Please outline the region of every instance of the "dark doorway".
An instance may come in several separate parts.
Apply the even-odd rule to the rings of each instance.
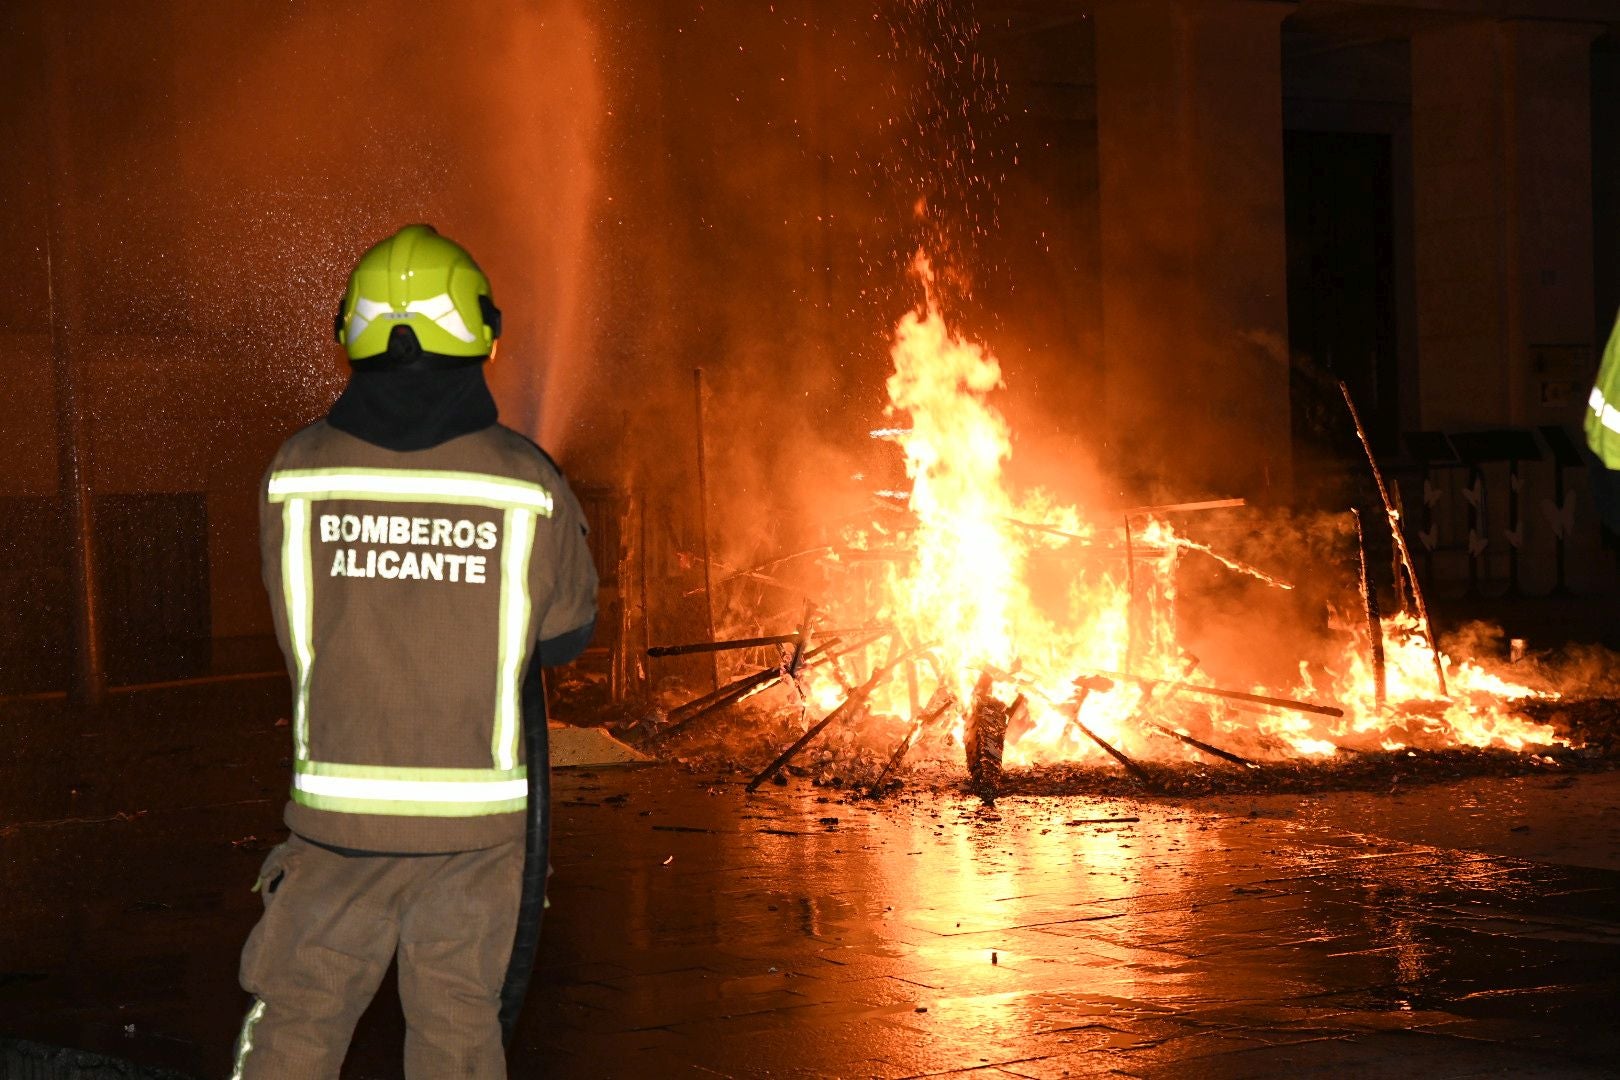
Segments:
[[[1399,423],[1391,138],[1380,134],[1290,131],[1285,133],[1285,195],[1289,344],[1295,365],[1292,381],[1294,453],[1301,497],[1309,503],[1315,494],[1326,496],[1342,469],[1346,449],[1358,455],[1336,382],[1343,379],[1354,396],[1376,453],[1396,452]]]

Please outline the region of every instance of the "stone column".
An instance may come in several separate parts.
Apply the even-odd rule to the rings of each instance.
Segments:
[[[1422,32],[1412,39],[1412,113],[1421,418],[1424,427],[1524,426],[1569,421],[1591,376],[1593,305],[1590,113],[1590,46],[1598,28],[1568,23],[1482,20]]]
[[[1290,481],[1280,24],[1295,5],[1267,0],[1105,0],[1096,10],[1097,95],[1105,417],[1111,460],[1142,497],[1242,496],[1263,501],[1288,499]]]

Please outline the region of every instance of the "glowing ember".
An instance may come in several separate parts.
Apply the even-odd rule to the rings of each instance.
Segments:
[[[1551,730],[1515,714],[1514,701],[1539,695],[1468,662],[1444,661],[1451,697],[1438,698],[1433,653],[1421,627],[1404,615],[1384,622],[1389,707],[1380,711],[1364,632],[1345,635],[1341,661],[1313,669],[1302,663],[1294,687],[1251,687],[1252,694],[1200,692],[1209,681],[1175,642],[1176,563],[1188,551],[1213,557],[1229,570],[1286,591],[1292,583],[1184,537],[1152,516],[1094,515],[1037,491],[1014,496],[1002,473],[1011,452],[1010,427],[989,396],[1003,385],[1002,367],[987,349],[952,332],[938,307],[929,260],[919,252],[912,266],[926,299],[896,325],[888,390],[893,424],[871,434],[901,447],[912,489],[905,494],[909,520],[848,537],[851,546],[895,557],[851,559],[843,569],[847,592],[833,607],[853,626],[870,621],[893,628],[907,645],[933,644],[932,655],[906,678],[890,678],[871,698],[872,715],[894,717],[896,738],[935,690],[955,694],[955,737],[983,675],[1004,705],[1022,694],[1029,709],[1007,731],[1005,761],[1020,764],[1095,756],[1104,752],[1074,724],[1075,678],[1097,672],[1111,677],[1112,687],[1086,696],[1082,720],[1095,735],[1134,756],[1196,758],[1199,752],[1154,724],[1204,738],[1249,756],[1335,755],[1339,750],[1454,745],[1521,748],[1558,742]],[[854,676],[821,667],[811,677],[810,708],[825,714],[886,658],[874,654]]]

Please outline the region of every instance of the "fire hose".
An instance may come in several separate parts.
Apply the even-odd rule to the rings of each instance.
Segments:
[[[504,1044],[510,1045],[532,975],[541,932],[549,873],[550,803],[549,746],[543,669],[537,655],[529,666],[520,691],[526,750],[525,758],[529,789],[527,803],[525,850],[518,917],[511,957],[500,996],[499,1016]]]

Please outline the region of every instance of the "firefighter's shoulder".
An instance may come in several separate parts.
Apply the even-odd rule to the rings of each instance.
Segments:
[[[295,432],[281,443],[265,471],[264,479],[267,483],[270,476],[282,470],[308,467],[317,464],[326,440],[326,433],[332,431],[322,419],[313,422]]]
[[[295,432],[282,443],[276,454],[276,462],[283,467],[298,467],[310,458],[326,451],[338,432],[323,419],[318,419]]]
[[[530,437],[504,425],[498,424],[491,429],[504,454],[521,467],[526,465],[536,470],[535,479],[560,481],[566,484],[566,477],[562,469],[552,457]]]
[[[560,519],[577,521],[582,533],[589,533],[584,514],[562,469],[551,456],[530,437],[498,423],[489,430],[498,442],[503,457],[513,469],[511,475],[537,483],[557,498],[556,516]]]

